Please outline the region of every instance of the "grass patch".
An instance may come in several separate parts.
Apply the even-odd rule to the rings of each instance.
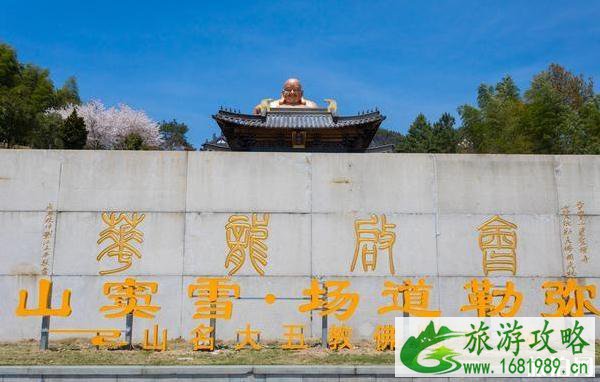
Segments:
[[[394,355],[393,351],[379,352],[367,343],[361,344],[354,349],[337,351],[325,350],[314,344],[305,350],[282,350],[278,344],[263,344],[261,351],[245,350],[235,351],[232,344],[221,345],[214,353],[206,352],[192,351],[189,343],[182,340],[169,341],[168,351],[156,352],[137,349],[132,351],[103,349],[97,350],[84,339],[69,339],[71,340],[52,341],[48,351],[38,351],[38,342],[33,340],[13,343],[0,343],[0,365],[189,365],[284,365],[288,364],[329,365],[394,365]]]
[[[246,350],[235,351],[232,344],[221,344],[215,352],[192,351],[189,343],[181,339],[169,341],[168,351],[162,352],[145,351],[139,348],[132,350],[113,350],[103,349],[97,350],[85,339],[71,339],[67,340],[52,341],[49,351],[39,351],[38,342],[34,340],[11,343],[0,343],[0,365],[6,366],[53,365],[241,365],[387,365],[394,366],[394,352],[390,351],[380,352],[375,350],[370,343],[365,342],[357,345],[354,349],[337,351],[326,350],[315,344],[304,350],[283,350],[275,343],[265,343],[260,351]],[[596,364],[600,364],[600,342],[596,341]]]

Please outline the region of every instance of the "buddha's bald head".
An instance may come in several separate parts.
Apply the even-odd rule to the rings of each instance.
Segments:
[[[284,88],[289,87],[291,86],[296,87],[301,89],[301,84],[299,79],[295,78],[289,78],[284,84]]]
[[[299,79],[295,78],[290,78],[284,83],[282,91],[282,97],[285,104],[292,105],[297,105],[302,104],[302,100],[303,94],[302,87]]]
[[[318,105],[313,101],[304,98],[302,86],[298,78],[290,78],[284,83],[280,98],[276,100],[268,99],[263,99],[263,102],[254,108],[254,114],[263,114],[272,108],[318,108]]]

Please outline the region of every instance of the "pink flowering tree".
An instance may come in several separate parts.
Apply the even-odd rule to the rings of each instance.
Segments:
[[[93,149],[119,149],[128,148],[130,141],[137,141],[142,147],[159,147],[162,142],[159,131],[159,124],[146,115],[143,111],[134,109],[121,103],[116,107],[106,108],[103,103],[97,100],[93,100],[85,104],[79,105],[68,105],[59,109],[51,109],[47,111],[48,114],[55,113],[66,119],[75,108],[78,115],[84,120],[88,133],[86,147]]]

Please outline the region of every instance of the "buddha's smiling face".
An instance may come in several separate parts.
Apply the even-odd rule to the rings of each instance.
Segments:
[[[297,105],[301,103],[303,94],[301,85],[298,79],[290,79],[285,82],[282,92],[282,96],[285,104],[293,105]]]

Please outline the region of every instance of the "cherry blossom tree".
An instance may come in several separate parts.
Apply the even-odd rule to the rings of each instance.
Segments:
[[[86,147],[94,149],[114,149],[125,148],[124,143],[129,137],[135,136],[142,140],[144,147],[159,147],[162,141],[159,130],[159,124],[146,115],[143,111],[134,109],[124,104],[120,104],[116,107],[106,108],[102,102],[98,100],[93,100],[85,104],[79,105],[68,105],[59,109],[51,109],[47,111],[48,114],[55,113],[66,119],[75,110],[80,117],[84,120],[88,133]]]

